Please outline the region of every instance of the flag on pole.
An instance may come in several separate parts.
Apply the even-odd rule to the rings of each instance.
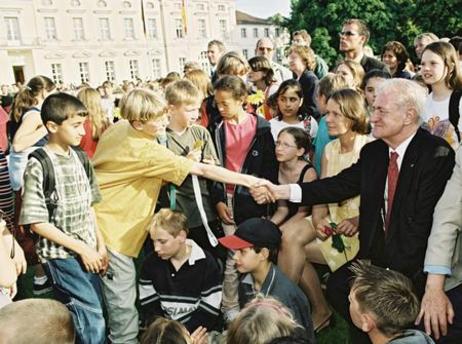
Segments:
[[[187,7],[186,0],[182,0],[182,4],[181,11],[182,22],[185,34],[186,35],[188,30],[187,19]]]

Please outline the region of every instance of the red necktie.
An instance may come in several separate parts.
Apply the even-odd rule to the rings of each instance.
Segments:
[[[395,152],[390,152],[390,158],[388,168],[387,179],[388,183],[387,198],[387,209],[385,223],[385,231],[387,230],[390,222],[390,219],[393,203],[395,193],[398,179],[399,175],[399,171],[397,162],[398,154]]]

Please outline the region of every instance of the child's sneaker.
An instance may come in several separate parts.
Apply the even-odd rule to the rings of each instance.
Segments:
[[[33,295],[38,296],[39,296],[52,292],[52,285],[50,279],[46,276],[42,276],[38,277],[34,276],[33,287]]]

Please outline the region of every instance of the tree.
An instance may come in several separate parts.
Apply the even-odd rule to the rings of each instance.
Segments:
[[[379,55],[385,43],[392,40],[397,40],[403,43],[408,49],[409,53],[413,54],[413,40],[421,32],[433,32],[441,37],[450,37],[462,34],[462,17],[458,15],[462,10],[462,4],[461,0],[362,0],[291,0],[291,16],[282,23],[292,32],[301,29],[305,29],[312,35],[312,46],[315,52],[323,57],[331,66],[342,56],[338,54],[339,39],[337,34],[341,29],[343,21],[349,18],[358,18],[364,20],[368,25],[371,32],[371,38],[368,44],[373,48],[375,54]]]

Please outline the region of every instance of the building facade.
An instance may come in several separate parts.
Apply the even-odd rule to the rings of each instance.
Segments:
[[[117,82],[138,79],[156,79],[171,71],[182,72],[184,64],[189,61],[198,61],[205,70],[209,69],[206,53],[208,40],[215,39],[223,41],[228,49],[239,50],[249,57],[253,56],[257,38],[252,36],[257,26],[258,35],[274,37],[278,29],[262,19],[260,23],[238,20],[234,0],[13,0],[0,0],[0,83],[10,84],[19,81],[23,83],[38,73],[52,77],[55,82],[78,85],[85,81],[95,86],[106,80]],[[242,38],[241,33],[244,26],[249,32],[249,38]]]

